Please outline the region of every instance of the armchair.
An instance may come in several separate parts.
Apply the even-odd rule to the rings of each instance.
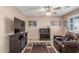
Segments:
[[[64,35],[66,36],[60,37],[57,36],[54,40],[54,45],[56,49],[60,52],[64,52],[65,53],[70,52],[70,53],[74,52],[78,52],[78,48],[79,50],[78,45],[78,34],[73,33],[69,32],[68,32]]]

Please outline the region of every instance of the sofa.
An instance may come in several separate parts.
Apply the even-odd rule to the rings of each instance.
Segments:
[[[79,47],[79,42],[78,37],[79,39],[79,34],[70,32],[68,32],[64,35],[66,36],[61,36],[55,35],[54,38],[54,46],[57,50],[58,52],[65,53],[75,53],[79,52],[79,48],[78,45]]]

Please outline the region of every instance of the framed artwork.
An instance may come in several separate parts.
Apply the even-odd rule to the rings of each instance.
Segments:
[[[67,21],[64,21],[63,25],[64,23],[64,26],[67,26]]]
[[[35,27],[37,26],[37,22],[35,21],[29,21],[29,27],[32,27],[30,26]]]
[[[55,26],[61,26],[61,21],[52,21],[51,20],[50,25]]]

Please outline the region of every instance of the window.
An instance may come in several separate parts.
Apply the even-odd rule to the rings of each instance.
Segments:
[[[79,32],[79,16],[75,16],[77,17],[73,17],[69,18],[68,23],[68,27],[69,31],[78,32]]]
[[[75,17],[74,20],[74,27],[73,28],[75,32],[79,32],[79,16],[77,17]]]

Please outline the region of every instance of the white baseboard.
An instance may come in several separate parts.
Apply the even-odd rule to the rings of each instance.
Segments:
[[[57,54],[58,53],[59,53],[55,47],[54,46],[52,42],[51,45]]]
[[[24,52],[26,49],[29,43],[27,43],[27,44],[21,52],[21,53],[25,53]]]

